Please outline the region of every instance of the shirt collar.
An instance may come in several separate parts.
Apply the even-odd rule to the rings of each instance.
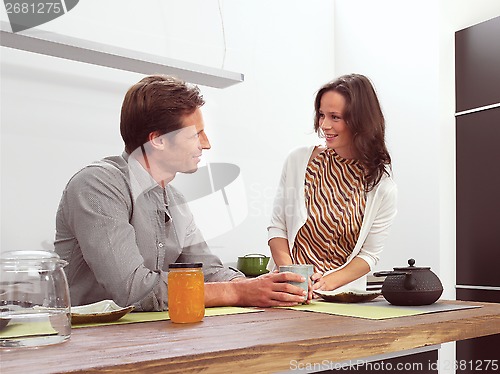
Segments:
[[[143,158],[141,153],[140,148],[131,154],[124,151],[122,155],[128,165],[132,194],[135,203],[139,197],[143,194],[145,194],[155,189],[161,191],[162,187],[156,182],[150,174],[137,159],[138,157]]]

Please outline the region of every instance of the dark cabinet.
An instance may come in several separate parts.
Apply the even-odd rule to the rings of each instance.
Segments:
[[[460,112],[489,105],[495,104],[500,102],[500,16],[490,20],[468,28],[456,32],[455,37],[455,64],[456,86],[456,112]]]
[[[500,302],[500,272],[498,268],[500,261],[500,37],[500,16],[493,19],[457,32],[455,36],[456,96],[456,265],[457,300]],[[500,334],[457,342],[456,357],[457,373],[466,373],[478,371],[485,373],[498,372],[498,348],[500,344]],[[492,360],[496,360],[495,365],[491,365]]]
[[[458,285],[495,286],[500,286],[500,273],[499,269],[500,259],[500,107],[459,116],[456,119],[456,212],[457,216],[456,231],[457,256],[456,263],[456,280]]]

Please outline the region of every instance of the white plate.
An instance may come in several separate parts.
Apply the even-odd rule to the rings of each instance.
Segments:
[[[336,290],[330,291],[324,291],[316,290],[315,293],[322,297],[325,301],[345,303],[354,303],[365,302],[370,301],[381,295],[381,291],[368,291],[346,290],[340,291]]]
[[[122,308],[111,300],[105,300],[95,303],[86,305],[71,307],[71,318],[72,324],[85,323],[93,323],[112,322],[117,320],[133,310],[135,306],[131,306]]]

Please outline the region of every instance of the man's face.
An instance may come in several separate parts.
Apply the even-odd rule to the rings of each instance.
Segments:
[[[184,116],[183,121],[184,127],[180,130],[165,134],[167,146],[163,155],[163,162],[168,171],[174,174],[178,172],[185,173],[194,173],[198,168],[203,149],[210,149],[211,146],[207,136],[204,131],[204,123],[201,110],[198,108],[191,114]]]

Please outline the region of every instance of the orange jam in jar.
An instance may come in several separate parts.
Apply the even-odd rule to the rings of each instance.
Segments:
[[[189,323],[198,322],[203,319],[205,310],[204,295],[204,276],[202,270],[202,263],[169,263],[168,284],[168,308],[171,321],[175,323]]]

